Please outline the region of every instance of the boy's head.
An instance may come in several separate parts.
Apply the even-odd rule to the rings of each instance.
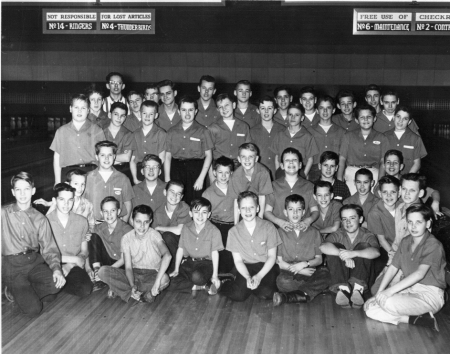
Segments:
[[[297,194],[292,194],[285,198],[285,207],[284,214],[292,224],[299,224],[302,218],[305,213],[305,201],[303,197]]]
[[[72,115],[72,121],[79,123],[82,123],[86,121],[87,116],[89,113],[89,100],[87,96],[83,94],[76,94],[72,96],[71,102],[70,111]]]
[[[149,206],[145,205],[139,205],[134,208],[132,212],[133,226],[136,233],[141,236],[145,234],[149,230],[153,217],[153,211]]]
[[[321,175],[325,178],[332,178],[335,174],[338,169],[339,165],[339,155],[336,153],[332,151],[326,151],[321,154],[320,159],[319,168],[321,171]]]
[[[371,190],[374,184],[373,175],[371,171],[365,168],[360,168],[355,174],[355,181],[354,181],[357,191],[360,196],[364,196],[368,194]]]
[[[215,86],[215,78],[209,75],[203,75],[200,79],[199,81],[198,90],[203,101],[207,102],[207,101],[211,100],[216,91]]]
[[[184,188],[184,184],[180,181],[176,180],[170,180],[167,184],[164,191],[164,193],[165,197],[166,195],[167,203],[171,205],[178,205],[183,197]]]
[[[302,155],[297,149],[290,147],[284,150],[281,155],[280,160],[280,167],[284,170],[286,174],[294,176],[294,175],[298,175],[298,171],[301,169],[302,165]]]
[[[402,131],[406,130],[406,129],[411,122],[412,114],[411,116],[411,111],[408,107],[404,106],[397,106],[395,110],[394,117],[395,130],[398,131]]]
[[[403,159],[403,155],[401,151],[397,150],[388,150],[385,154],[384,158],[385,170],[387,175],[396,176],[398,176],[403,168],[404,168]]]
[[[233,113],[235,106],[234,100],[226,93],[222,93],[217,96],[216,101],[216,105],[218,110],[220,114],[223,119],[229,119],[233,117]]]
[[[288,107],[292,101],[293,97],[292,95],[292,91],[289,87],[285,86],[277,86],[274,91],[274,95],[278,108],[282,110],[287,110]]]
[[[149,100],[153,101],[157,103],[159,102],[159,90],[158,85],[154,83],[155,84],[150,84],[146,86],[144,92],[144,96],[145,100]]]
[[[54,201],[56,204],[56,208],[60,213],[67,214],[71,211],[74,203],[75,189],[66,183],[59,183],[54,186]]]
[[[335,111],[335,103],[332,97],[330,96],[322,96],[318,98],[317,103],[317,108],[319,115],[322,120],[329,121]]]
[[[334,196],[333,191],[333,187],[331,183],[327,181],[318,181],[314,186],[314,198],[318,203],[321,208],[327,208],[331,202]]]
[[[399,192],[401,184],[399,180],[395,177],[387,175],[382,177],[378,182],[379,188],[378,192],[380,197],[385,205],[389,207],[393,207],[397,201],[400,196]]]
[[[376,109],[380,104],[380,95],[381,91],[379,87],[378,86],[374,84],[369,84],[365,89],[364,95],[366,103],[370,105]]]
[[[159,81],[158,85],[160,97],[161,101],[167,106],[172,104],[175,100],[176,94],[177,96],[177,91],[175,88],[175,83],[170,80],[164,80],[160,82]]]
[[[130,91],[127,96],[130,107],[132,112],[136,113],[140,112],[140,109],[143,101],[143,97],[142,93],[135,91]]]
[[[300,93],[299,99],[300,103],[304,108],[305,112],[309,114],[313,112],[315,108],[315,104],[317,99],[315,91],[313,87],[309,86],[301,88]]]
[[[75,188],[75,196],[80,197],[84,192],[86,184],[86,174],[87,173],[82,170],[78,169],[72,169],[74,170],[69,170],[66,175],[66,183],[70,185],[71,187]]]
[[[376,119],[376,111],[372,106],[368,105],[362,105],[356,107],[355,112],[356,119],[363,130],[370,130],[373,126],[374,123]]]
[[[249,191],[245,191],[240,193],[237,200],[239,208],[240,215],[241,215],[244,221],[250,222],[254,220],[259,210],[258,196],[254,193]]]
[[[224,184],[228,184],[230,178],[234,170],[234,165],[233,160],[227,157],[223,156],[220,156],[213,164],[213,174],[216,178],[219,183]]]
[[[96,158],[99,163],[99,170],[110,170],[114,163],[114,158],[115,160],[118,146],[114,143],[106,140],[104,141],[98,142],[95,146]]]
[[[288,111],[287,115],[289,120],[289,126],[292,127],[296,127],[300,126],[301,122],[303,121],[304,117],[305,110],[303,106],[297,103],[291,103],[288,108]]]
[[[127,105],[121,102],[114,102],[111,106],[109,116],[111,120],[111,122],[114,126],[119,127],[122,125],[127,117],[128,112],[128,108]]]
[[[121,211],[120,207],[120,203],[116,198],[112,196],[108,196],[102,200],[100,205],[103,218],[108,224],[113,224],[116,222]]]
[[[181,115],[181,119],[184,124],[189,124],[193,123],[194,120],[198,110],[198,104],[196,100],[192,97],[190,96],[185,96],[183,97],[182,97],[179,103],[179,114]]]
[[[109,90],[111,94],[118,95],[120,95],[125,86],[124,82],[123,77],[120,73],[116,72],[110,72],[106,77],[106,86]]]
[[[251,143],[245,143],[239,146],[238,159],[238,160],[241,164],[245,170],[252,170],[254,167],[258,159],[258,155],[259,153],[258,148],[255,144]]]
[[[395,111],[396,108],[399,103],[398,95],[396,91],[392,90],[388,90],[384,92],[383,93],[381,99],[381,104],[382,104],[385,111],[390,115],[394,115]]]
[[[240,80],[236,85],[235,87],[234,94],[237,98],[238,101],[243,103],[248,102],[250,98],[252,95],[251,85],[250,81],[246,80]]]
[[[142,103],[141,108],[141,120],[144,126],[148,126],[152,125],[159,115],[158,110],[158,105],[155,101],[151,100],[147,100]]]
[[[103,103],[104,99],[104,93],[102,89],[97,85],[93,83],[87,88],[86,92],[86,96],[88,97],[90,105],[90,109],[96,112],[100,111],[102,108]]]
[[[212,207],[210,201],[205,198],[201,197],[193,200],[190,205],[190,210],[189,214],[193,219],[194,223],[198,226],[200,225],[204,225],[209,218],[211,214],[211,211]]]
[[[363,210],[361,206],[354,204],[348,204],[341,207],[340,211],[340,215],[343,228],[349,233],[353,233],[357,232],[364,218],[363,215]]]
[[[337,106],[341,111],[344,115],[350,115],[354,112],[353,111],[357,104],[355,95],[352,91],[348,90],[340,90],[336,96]]]
[[[401,176],[401,196],[404,202],[408,205],[418,202],[420,198],[421,198],[425,195],[426,187],[426,177],[417,173],[409,173]]]
[[[152,154],[148,154],[143,158],[142,163],[142,168],[141,172],[144,176],[147,181],[151,182],[156,180],[161,173],[161,170],[162,162],[159,156]]]
[[[12,177],[11,180],[12,193],[16,199],[17,203],[25,205],[31,202],[31,198],[35,193],[36,190],[34,186],[34,180],[31,174],[24,172],[20,172]]]
[[[429,206],[425,204],[419,205],[414,205],[407,208],[406,213],[406,218],[409,231],[412,237],[420,237],[424,235],[427,230],[431,228],[432,222],[434,216],[434,212]]]
[[[258,111],[262,120],[267,122],[272,120],[274,115],[276,112],[276,105],[275,101],[272,97],[268,96],[266,96],[259,100]]]

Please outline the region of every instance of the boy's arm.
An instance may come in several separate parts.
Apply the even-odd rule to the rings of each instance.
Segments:
[[[114,160],[117,162],[130,162],[132,151],[130,150],[125,150],[125,152],[121,154],[116,155],[116,159]]]
[[[339,160],[339,167],[337,173],[337,177],[340,181],[344,181],[343,178],[345,170],[346,164],[346,157],[340,155]]]
[[[233,257],[235,265],[235,266],[238,271],[247,281],[247,287],[250,287],[251,285],[251,277],[246,266],[245,265],[241,256],[240,253],[234,252],[232,252]]]
[[[131,214],[132,208],[132,204],[131,200],[129,201],[125,201],[124,204],[127,210],[127,214],[122,217],[122,219],[124,222],[128,222],[129,218]]]
[[[54,152],[53,164],[55,180],[55,185],[61,182],[61,173],[60,158],[60,154],[56,152]]]
[[[333,225],[319,230],[320,233],[323,234],[327,234],[332,233],[338,230],[340,226],[340,221],[335,221]]]
[[[129,249],[126,249],[124,253],[123,252],[125,266],[125,270],[126,276],[128,280],[129,284],[132,288],[132,289],[137,290],[137,288],[135,285],[134,280],[134,276],[133,272],[132,265],[131,253]]]
[[[176,226],[171,226],[165,227],[163,226],[159,226],[155,228],[156,231],[165,232],[171,232],[177,235],[180,235],[184,224],[180,224]]]
[[[382,279],[380,286],[377,292],[377,294],[381,292],[386,289],[394,277],[397,273],[398,272],[398,268],[397,268],[391,264],[388,268],[385,274]]]
[[[310,208],[310,216],[302,220],[300,224],[301,224],[301,228],[300,226],[301,231],[306,231],[310,225],[316,221],[319,218],[320,214],[320,213],[317,206],[314,206]]]
[[[284,261],[282,257],[283,256],[278,256],[277,258],[277,262],[280,268],[280,269],[287,270],[290,266],[290,264]]]
[[[116,261],[116,262],[111,265],[111,267],[118,268],[122,267],[124,264],[124,257],[122,252],[121,255],[120,259]]]
[[[171,161],[172,157],[171,152],[166,152],[164,167],[165,181],[165,182],[169,182],[170,180],[171,165]]]
[[[339,256],[340,251],[333,243],[329,242],[325,242],[319,247],[322,253],[327,255],[338,256]]]
[[[441,216],[444,214],[441,212],[440,211],[440,195],[439,191],[435,190],[431,193],[430,197],[432,198],[432,202],[431,207],[435,213],[436,215]]]
[[[201,172],[194,185],[194,190],[201,190],[203,187],[205,178],[211,165],[212,159],[212,152],[211,150],[207,150],[206,152],[205,150],[205,157],[203,165]]]
[[[266,205],[264,214],[264,218],[277,225],[281,228],[286,231],[290,231],[293,230],[292,224],[288,221],[283,219],[277,218],[273,213],[273,208],[270,204]]]
[[[239,218],[240,212],[239,214],[239,209],[237,201],[237,199],[234,199],[234,225],[238,225],[236,224],[239,222]]]
[[[384,235],[379,234],[375,235],[377,236],[378,242],[379,242],[381,247],[386,250],[387,253],[391,253],[389,252],[393,251],[391,246],[387,241]]]
[[[275,168],[277,171],[279,167],[280,168],[279,156],[277,153],[275,156]]]
[[[151,291],[152,295],[155,296],[159,294],[160,290],[161,282],[168,268],[172,257],[169,250],[164,242],[158,242],[157,246],[158,246],[159,251],[162,256],[161,264],[154,284]]]
[[[274,265],[276,261],[276,255],[277,247],[274,247],[268,250],[268,257],[263,267],[257,274],[252,277],[252,284],[254,289],[256,289],[259,285],[261,281],[265,276],[272,268]]]
[[[215,285],[216,287],[220,287],[220,281],[218,277],[219,258],[219,252],[216,250],[211,252],[213,253],[211,254],[212,258],[213,268],[213,272],[211,280]]]
[[[162,162],[164,163],[166,156],[166,152],[165,150],[161,152],[158,154],[158,155]]]
[[[409,173],[416,173],[420,170],[421,164],[421,158],[416,158],[418,159],[414,159],[413,164],[413,165],[410,170]]]
[[[141,182],[137,178],[137,166],[135,158],[137,158],[133,155],[131,158],[130,163],[130,169],[133,179],[134,184],[137,184]]]
[[[179,268],[183,257],[184,252],[183,248],[178,247],[180,248],[177,249],[175,262],[174,267],[174,271],[170,274],[169,275],[170,277],[174,277],[178,276],[179,272]]]
[[[378,180],[385,175],[385,169],[384,162],[384,158],[381,158],[380,163],[380,167],[379,171]]]
[[[313,163],[313,157],[309,157],[306,164],[305,165],[304,172],[307,179],[308,179],[308,175]]]
[[[358,257],[366,259],[374,259],[380,256],[380,253],[378,249],[374,247],[368,247],[368,248],[361,250],[341,250],[339,253],[340,258],[344,261],[348,259],[352,259],[356,257]]]
[[[259,201],[259,205],[260,209],[258,215],[262,220],[264,216],[264,215],[266,200],[266,196],[264,195],[259,195],[258,197]]]

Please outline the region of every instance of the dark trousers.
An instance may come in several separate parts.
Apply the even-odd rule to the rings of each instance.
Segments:
[[[190,206],[191,201],[195,199],[200,198],[205,189],[205,181],[203,184],[203,188],[197,191],[193,188],[195,183],[199,176],[203,167],[204,159],[190,159],[182,160],[173,158],[171,161],[171,167],[170,178],[181,181],[184,185],[184,196],[183,200]]]
[[[234,266],[234,262],[233,257],[231,252],[225,249],[219,252],[219,273],[229,273]],[[211,221],[219,230],[221,234],[224,247],[226,247],[228,235],[229,230],[235,225],[233,223],[229,224],[220,223],[212,220]]]
[[[60,289],[55,287],[55,283],[53,279],[53,273],[40,254],[33,252],[25,255],[13,256],[2,256],[2,283],[7,286],[11,293],[14,297],[16,302],[23,313],[29,316],[37,316],[42,310],[42,301],[50,300],[54,300],[54,294],[58,293]]]
[[[93,270],[93,264],[98,262],[102,265],[110,265],[114,264],[117,260],[110,257],[104,245],[103,241],[99,235],[95,233],[93,233],[89,242],[88,241],[89,261],[90,265]]]
[[[175,234],[171,232],[165,232],[161,235],[164,241],[172,256],[167,272],[169,274],[173,272],[175,268],[175,264],[176,254],[178,247],[180,236]]]
[[[257,289],[252,290],[247,287],[247,281],[238,271],[235,266],[231,271],[237,278],[233,281],[228,281],[223,284],[221,288],[220,293],[226,296],[232,300],[241,302],[246,300],[252,293],[258,298],[266,300],[271,300],[274,294],[277,290],[276,280],[280,272],[279,266],[276,263],[269,272],[265,275]],[[251,277],[255,275],[263,268],[264,264],[262,261],[258,263],[250,264],[245,264]]]
[[[349,268],[345,266],[345,262],[340,259],[339,256],[333,256],[327,255],[327,266],[331,274],[331,290],[336,292],[340,284],[341,285],[346,285],[350,284],[352,286],[356,283],[364,287],[364,291],[368,290],[373,283],[374,279],[374,273],[373,260],[359,257],[353,258],[355,264],[355,268]],[[371,247],[367,242],[361,242],[354,247],[354,250],[362,250]],[[340,249],[346,249],[341,243],[334,243],[335,246]]]
[[[130,166],[128,162],[125,162],[120,164],[114,165],[114,167],[117,171],[121,172],[127,176],[130,180],[130,181],[133,185],[133,178],[131,173]]]
[[[83,167],[79,167],[78,165],[76,165],[64,167],[61,169],[61,182],[65,182],[67,172],[68,172],[74,169],[78,169],[87,173],[97,168],[97,165],[93,164],[89,164]]]
[[[178,276],[171,278],[171,282],[168,290],[176,290],[191,289],[193,285],[197,285],[202,286],[210,282],[213,272],[213,265],[211,260],[202,260],[194,261],[190,256],[184,260],[180,266]]]
[[[66,283],[64,287],[63,286],[63,291],[76,296],[80,297],[84,297],[88,295],[92,292],[93,285],[91,281],[89,276],[85,270],[77,266],[76,266],[71,269],[69,273],[66,277]]]

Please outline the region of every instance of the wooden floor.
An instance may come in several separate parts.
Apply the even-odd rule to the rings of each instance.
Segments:
[[[2,300],[2,353],[29,353],[172,353],[280,353],[349,354],[376,353],[380,354],[401,353],[416,353],[421,354],[448,353],[450,345],[450,311],[444,309],[437,316],[440,327],[440,333],[416,326],[402,325],[396,326],[380,323],[367,319],[362,310],[342,309],[335,304],[333,295],[321,295],[308,305],[285,305],[274,308],[271,302],[252,297],[243,303],[235,303],[222,296],[209,296],[203,291],[190,294],[176,293],[166,293],[159,296],[154,304],[139,304],[133,307],[118,299],[108,300],[105,289],[82,299],[63,293],[52,303],[46,304],[43,312],[38,318],[30,319],[20,314],[17,305]]]

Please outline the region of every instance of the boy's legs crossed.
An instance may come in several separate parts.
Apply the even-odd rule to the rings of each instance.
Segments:
[[[89,276],[85,270],[77,266],[74,266],[66,277],[66,283],[64,287],[63,286],[63,291],[76,296],[80,297],[84,297],[88,295],[92,292],[93,285],[91,281]]]
[[[187,289],[191,290],[194,284],[195,285],[203,286],[210,282],[212,276],[213,270],[212,261],[208,260],[204,260],[194,261],[190,256],[180,265],[179,272],[177,277],[172,278],[169,290],[178,290]]]
[[[144,294],[151,292],[153,286],[156,280],[158,273],[158,271],[154,269],[141,269],[133,268],[134,280],[138,290]],[[161,291],[169,286],[169,278],[166,273],[162,279],[160,284],[159,291]]]
[[[224,295],[234,301],[240,302],[244,301],[251,295],[252,291],[247,286],[247,282],[245,278],[241,275],[234,266],[230,273],[235,276],[235,280],[229,281],[223,283],[219,290],[220,294]]]
[[[320,267],[310,276],[301,275],[299,274],[295,275],[291,272],[286,270],[280,270],[280,274],[277,278],[277,286],[280,292],[290,292],[300,290],[307,294],[309,297],[310,302],[319,294],[325,290],[330,286],[331,282],[331,277],[330,273],[328,269],[324,267]]]
[[[177,253],[180,236],[175,234],[171,232],[165,232],[161,235],[164,241],[172,256],[167,272],[169,274],[173,272],[175,268],[176,253]]]
[[[229,273],[234,265],[234,261],[231,252],[225,249],[219,252],[219,273]],[[212,220],[211,221],[219,230],[221,234],[222,238],[223,246],[226,247],[228,235],[228,231],[234,226],[234,223],[223,223]]]
[[[115,264],[116,260],[110,257],[103,242],[103,241],[99,235],[95,233],[93,233],[89,242],[88,241],[89,261],[90,265],[93,270],[93,263],[100,263],[100,265],[110,265]],[[120,253],[117,257],[120,258]]]
[[[253,294],[260,299],[267,300],[272,300],[274,294],[277,290],[276,279],[280,273],[280,269],[278,265],[279,264],[275,264],[266,275],[262,278],[261,282],[257,288],[251,291]],[[248,266],[251,276],[255,275],[260,271],[264,265],[264,263],[251,264],[249,268]]]
[[[109,286],[110,290],[119,296],[123,301],[128,302],[131,295],[131,287],[130,285],[124,269],[117,268],[109,266],[102,266],[98,272],[99,278]]]

